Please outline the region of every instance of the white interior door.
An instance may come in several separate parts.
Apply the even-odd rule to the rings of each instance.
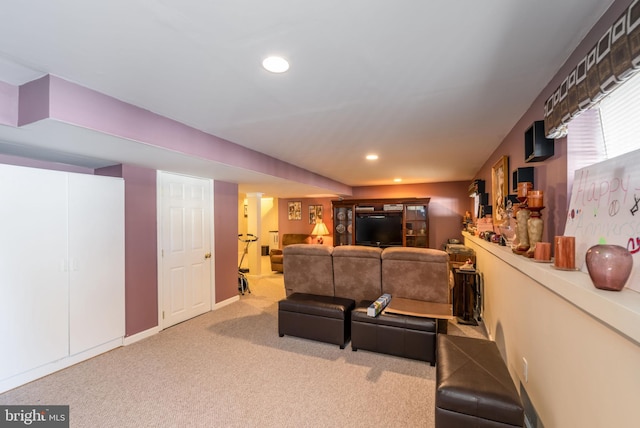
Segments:
[[[75,174],[69,174],[69,253],[70,275],[70,354],[73,355],[124,336],[125,329],[124,288],[124,180],[117,178]]]
[[[161,275],[161,321],[163,329],[211,310],[211,299],[212,285],[211,228],[213,207],[212,202],[212,180],[161,172],[160,175],[161,191],[159,196],[161,201],[161,258],[162,262]]]
[[[22,373],[28,370],[62,358],[68,355],[68,280],[67,247],[67,178],[65,174],[37,169],[0,165],[0,294],[0,380]]]

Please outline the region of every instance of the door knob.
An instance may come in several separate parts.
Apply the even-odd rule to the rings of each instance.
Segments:
[[[211,258],[211,254],[210,252],[205,254],[205,259],[207,259]]]

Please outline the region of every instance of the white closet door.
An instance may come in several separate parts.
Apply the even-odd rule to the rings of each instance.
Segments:
[[[69,174],[69,249],[70,271],[70,355],[75,354],[124,336],[125,325],[124,302],[124,185],[123,179],[77,174]]]
[[[68,354],[68,276],[66,259],[67,235],[66,174],[50,171],[4,165],[0,165],[0,341],[0,379],[5,379],[64,357]]]

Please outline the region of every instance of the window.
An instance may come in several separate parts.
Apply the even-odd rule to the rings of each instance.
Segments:
[[[568,170],[570,174],[577,169],[598,162],[627,153],[634,150],[640,149],[640,89],[640,73],[638,73],[606,97],[590,110],[584,112],[569,122],[567,139],[568,149]]]
[[[599,103],[599,110],[605,149],[607,159],[627,153],[640,148],[640,73],[636,75]]]

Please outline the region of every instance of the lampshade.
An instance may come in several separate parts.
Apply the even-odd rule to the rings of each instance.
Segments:
[[[330,234],[325,224],[320,221],[317,221],[311,233],[311,235],[316,236],[322,236]]]

